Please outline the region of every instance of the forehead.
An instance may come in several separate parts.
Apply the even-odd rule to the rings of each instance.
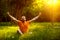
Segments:
[[[25,18],[25,16],[22,16],[22,18]]]

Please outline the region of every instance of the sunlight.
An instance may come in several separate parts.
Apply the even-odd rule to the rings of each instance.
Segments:
[[[47,3],[50,5],[55,4],[57,4],[57,0],[49,0]]]
[[[58,6],[58,0],[50,0],[47,2],[49,9],[50,7],[50,12],[51,16],[50,14],[51,20],[52,21],[57,21],[57,19],[56,19],[58,15],[57,16]]]
[[[52,21],[57,21],[57,19],[55,18],[57,18],[59,13],[58,12],[58,8],[60,4],[60,1],[58,0],[34,0],[33,5],[33,7],[36,11],[37,9],[40,10],[38,9],[43,10],[48,10],[45,12],[49,13],[45,15],[49,16],[51,22]],[[57,13],[58,13],[58,14],[57,15]]]
[[[56,19],[59,13],[58,12],[58,8],[60,4],[59,5],[60,1],[58,0],[44,0],[44,3],[46,7],[45,8],[49,11],[47,11],[49,14],[51,22],[52,21],[57,21],[57,19]],[[58,13],[58,14],[57,15],[57,13]],[[47,13],[47,15],[48,15],[48,14]]]

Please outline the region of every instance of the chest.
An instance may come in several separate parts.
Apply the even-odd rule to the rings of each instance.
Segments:
[[[22,27],[29,26],[29,22],[25,22],[27,21],[23,22],[19,22],[18,24],[21,28],[22,25]]]

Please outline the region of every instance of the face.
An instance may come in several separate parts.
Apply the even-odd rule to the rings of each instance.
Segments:
[[[24,21],[26,21],[26,17],[24,16],[22,16],[21,20]]]

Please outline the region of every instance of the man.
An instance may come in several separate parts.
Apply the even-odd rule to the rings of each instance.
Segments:
[[[39,15],[34,18],[30,20],[26,21],[26,17],[24,16],[21,17],[21,20],[18,20],[9,14],[9,12],[6,13],[14,20],[18,23],[19,29],[20,30],[18,30],[20,34],[23,34],[29,31],[28,30],[29,23],[37,19],[41,14],[40,12]]]

